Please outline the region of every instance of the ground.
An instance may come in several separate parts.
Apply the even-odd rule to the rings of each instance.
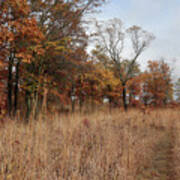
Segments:
[[[107,110],[103,110],[90,114],[59,115],[47,116],[42,116],[38,121],[33,120],[28,124],[24,124],[19,121],[13,120],[7,120],[7,123],[1,124],[0,139],[0,179],[6,179],[19,180],[24,179],[41,180],[69,179],[96,180],[176,180],[180,180],[180,124],[179,120],[180,116],[180,110],[176,109],[168,109],[152,110],[146,114],[138,110],[131,110],[126,113],[121,110],[117,109],[110,114]]]

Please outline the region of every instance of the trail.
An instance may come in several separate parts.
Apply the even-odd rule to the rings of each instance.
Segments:
[[[135,179],[140,180],[176,180],[175,177],[174,165],[173,154],[173,149],[175,142],[175,134],[173,129],[169,129],[171,130],[165,130],[160,133],[162,133],[160,138],[158,140],[157,138],[157,143],[154,145],[152,153],[150,158],[151,160],[145,163],[145,164],[141,169],[140,173],[138,175]]]

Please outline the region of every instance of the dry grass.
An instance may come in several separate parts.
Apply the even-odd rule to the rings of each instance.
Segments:
[[[149,114],[144,114],[136,110],[131,110],[127,113],[114,110],[112,114],[105,113],[95,113],[90,115],[82,116],[76,114],[72,116],[56,116],[46,120],[32,121],[28,126],[14,121],[11,121],[2,126],[0,132],[0,180],[8,179],[17,180],[100,180],[176,180],[180,179],[180,121],[180,110],[170,110],[166,109],[154,111]]]

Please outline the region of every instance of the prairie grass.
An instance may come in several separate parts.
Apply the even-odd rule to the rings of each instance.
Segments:
[[[180,180],[180,110],[166,109],[152,111],[148,114],[144,114],[140,111],[136,110],[131,110],[126,113],[119,110],[113,110],[110,115],[107,111],[84,115],[76,114],[66,116],[55,114],[51,117],[41,118],[37,121],[33,120],[27,125],[14,120],[9,121],[1,125],[0,130],[0,180],[10,179],[15,180],[107,180]]]

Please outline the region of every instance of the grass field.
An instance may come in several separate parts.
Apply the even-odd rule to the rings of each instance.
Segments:
[[[61,115],[55,115],[46,119],[41,118],[39,121],[31,121],[29,125],[14,121],[9,121],[1,125],[0,134],[0,180],[6,180],[10,179],[15,180],[105,180],[180,180],[180,110],[166,109],[152,111],[148,114],[144,114],[140,111],[136,110],[131,110],[127,113],[115,109],[111,114],[104,112],[97,112],[92,114],[82,115],[77,114],[65,116]]]

